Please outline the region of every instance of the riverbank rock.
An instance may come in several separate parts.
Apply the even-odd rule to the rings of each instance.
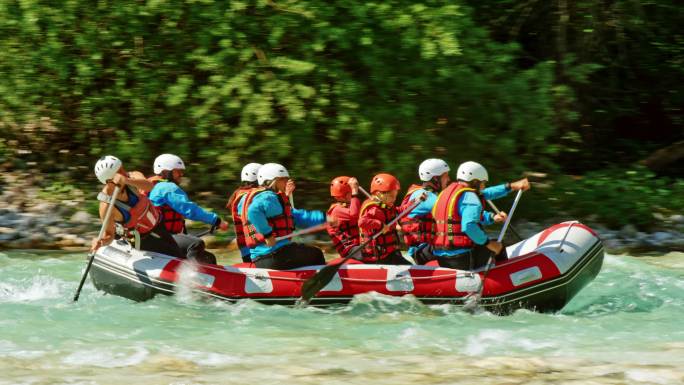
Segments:
[[[69,221],[73,223],[84,224],[88,224],[93,223],[94,220],[93,216],[88,213],[84,211],[77,211],[70,217]]]

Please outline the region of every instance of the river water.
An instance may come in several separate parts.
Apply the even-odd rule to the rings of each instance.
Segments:
[[[85,264],[84,254],[20,252],[0,252],[0,384],[387,384],[593,384],[684,384],[684,253],[655,257],[607,256],[601,274],[558,314],[540,314],[521,310],[506,318],[485,313],[472,315],[450,306],[424,306],[414,299],[366,295],[357,297],[351,305],[323,310],[267,306],[248,301],[231,304],[195,301],[191,296],[160,297],[142,304],[97,292],[88,281],[77,304],[70,302]]]

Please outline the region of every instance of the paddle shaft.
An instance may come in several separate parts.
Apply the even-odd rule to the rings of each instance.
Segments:
[[[361,192],[365,195],[368,197],[366,198],[374,198],[371,194],[366,191],[363,187],[359,185],[358,187]]]
[[[111,214],[115,205],[114,203],[117,198],[120,191],[120,186],[116,185],[113,192],[112,196],[106,211],[102,226],[99,233],[97,239],[97,243],[101,240],[105,233],[110,220]],[[93,262],[95,254],[97,250],[90,252],[88,258],[88,262],[85,270],[83,274],[73,300],[74,302],[78,301],[81,291],[85,281]]]
[[[494,210],[495,214],[499,214],[501,212],[500,211],[497,207],[491,200],[487,200],[488,205]],[[510,228],[511,230],[516,236],[519,240],[523,240],[523,239],[512,225],[510,225]]]
[[[284,236],[276,237],[276,241],[279,241],[292,238],[301,235],[317,232],[326,229],[327,225],[326,223],[322,223],[322,224],[317,225],[304,229],[297,231],[294,232]]]
[[[497,240],[497,242],[502,242],[503,239],[508,228],[516,208],[519,202],[522,195],[523,190],[518,190],[518,193],[517,193],[512,206],[510,212],[505,221],[502,229]]]
[[[334,264],[327,265],[305,282],[302,288],[302,295],[300,299],[300,303],[306,303],[318,293],[321,289],[327,285],[342,265],[363,249],[368,244],[376,239],[384,233],[381,229],[364,242],[359,245],[340,261]],[[418,199],[386,225],[391,228],[397,224],[399,220],[408,214],[423,201],[428,197],[424,194]]]
[[[510,213],[507,217],[503,227],[497,239],[497,242],[501,242],[503,240],[506,231],[509,225],[514,213],[522,194],[523,190],[518,190],[518,192],[511,208]],[[475,298],[475,302],[479,301],[482,295],[486,278],[491,267],[495,256],[493,252],[492,252],[487,262],[487,265],[483,274],[479,289],[476,297]]]

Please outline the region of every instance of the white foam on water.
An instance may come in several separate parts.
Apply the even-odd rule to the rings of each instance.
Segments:
[[[497,329],[488,329],[479,332],[476,336],[470,336],[467,338],[466,345],[463,351],[464,355],[477,356],[487,353],[491,350],[496,351],[510,351],[510,347],[526,351],[535,351],[550,348],[556,346],[551,341],[536,341],[528,338],[520,337],[516,337],[514,332]]]
[[[201,366],[211,366],[218,367],[242,362],[243,360],[236,356],[212,352],[190,351],[182,351],[175,354],[177,357],[185,359]]]
[[[640,368],[638,369],[629,369],[625,371],[625,376],[627,380],[650,384],[672,384],[684,382],[684,376],[681,372],[677,373],[676,371],[665,369],[656,369]]]
[[[10,303],[33,302],[48,299],[61,298],[60,290],[63,282],[54,278],[46,276],[39,275],[30,278],[16,281],[4,282],[0,282],[0,303]]]
[[[184,303],[194,303],[197,299],[197,294],[193,291],[197,286],[198,277],[197,264],[189,260],[182,261],[182,263],[177,272],[178,276],[176,291],[176,297],[179,302]]]
[[[93,366],[105,368],[110,368],[132,366],[142,363],[149,355],[149,351],[141,347],[134,347],[132,353],[130,350],[126,351],[120,351],[116,352],[111,350],[98,349],[94,350],[83,350],[72,353],[65,357],[62,361],[64,364],[76,366]]]
[[[20,349],[17,345],[10,341],[0,340],[0,357],[8,357],[22,359],[33,359],[41,357],[46,355],[46,352],[42,351],[32,350],[26,350]]]

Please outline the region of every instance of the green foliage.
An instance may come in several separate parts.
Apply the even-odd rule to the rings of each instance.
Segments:
[[[614,169],[588,173],[582,177],[561,177],[556,181],[550,202],[555,212],[563,212],[573,218],[589,218],[594,221],[616,228],[629,224],[642,228],[646,228],[658,225],[658,221],[654,214],[662,214],[669,215],[684,212],[684,180],[670,180],[666,178],[658,178],[651,172],[644,168],[625,169]]]
[[[8,137],[31,153],[23,157],[50,168],[91,165],[101,154],[112,153],[124,159],[128,168],[149,172],[152,159],[161,152],[174,152],[188,160],[194,188],[215,188],[218,183],[235,180],[242,165],[250,161],[282,161],[297,175],[325,181],[337,174],[353,172],[365,178],[382,169],[414,180],[417,163],[427,156],[441,156],[454,163],[476,157],[511,174],[529,167],[547,167],[555,150],[544,143],[552,134],[552,65],[544,63],[521,70],[516,67],[517,45],[496,43],[471,18],[469,9],[459,2],[391,0],[382,2],[278,1],[125,2],[70,0],[62,2],[0,0],[0,72],[10,75],[0,77],[0,124],[11,129]],[[40,160],[58,160],[44,165]]]
[[[565,170],[576,173],[617,165],[625,167],[657,148],[665,146],[684,137],[684,92],[678,80],[684,78],[684,34],[681,26],[684,22],[680,1],[666,0],[556,0],[552,1],[530,0],[503,0],[487,1],[471,0],[466,2],[473,7],[476,20],[491,31],[496,41],[507,42],[513,41],[521,45],[520,60],[525,66],[554,60],[554,121],[556,132],[553,142],[559,145],[556,160]]]

